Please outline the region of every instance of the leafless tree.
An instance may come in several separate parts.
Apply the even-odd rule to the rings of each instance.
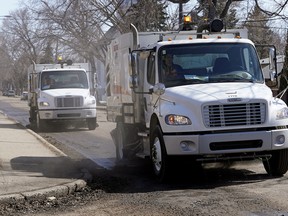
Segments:
[[[255,3],[258,8],[264,13],[268,15],[268,16],[272,18],[275,17],[281,18],[283,22],[287,25],[288,21],[288,15],[287,10],[288,0],[276,1],[275,0],[270,2],[270,4],[273,4],[273,6],[268,8],[268,9],[263,7],[259,0],[255,0]],[[285,58],[283,68],[283,75],[284,73],[287,78],[288,72],[288,30],[286,26],[286,45],[284,51]],[[285,81],[285,88],[287,84]]]
[[[287,20],[288,16],[287,12],[283,11],[288,8],[286,8],[288,4],[288,0],[283,0],[279,1],[271,0],[270,5],[273,5],[273,7],[265,8],[261,5],[263,5],[259,0],[255,0],[255,3],[258,8],[263,12],[267,14],[267,15],[271,17],[276,17],[274,16],[280,17]]]
[[[226,17],[230,7],[233,2],[240,2],[244,0],[227,0],[222,10],[218,11],[217,12],[217,7],[219,3],[219,1],[217,0],[199,0],[201,6],[206,9],[207,12],[206,13],[204,9],[204,16],[207,17],[207,18],[203,20],[205,22],[199,23],[197,30],[197,33],[201,33],[205,30],[209,31],[211,22],[212,21],[216,18],[223,20]],[[206,8],[203,6],[206,5]],[[201,37],[201,35],[198,36]]]
[[[8,72],[7,80],[11,80],[11,85],[20,93],[27,85],[27,70],[28,65],[34,61],[36,62],[42,47],[44,38],[40,41],[38,35],[41,32],[37,30],[37,24],[33,22],[34,19],[31,14],[28,10],[24,9],[13,12],[10,17],[4,20],[2,26],[2,43],[4,43],[7,49],[5,49],[6,56],[9,56],[9,61],[5,62],[5,68],[10,68],[5,72]]]

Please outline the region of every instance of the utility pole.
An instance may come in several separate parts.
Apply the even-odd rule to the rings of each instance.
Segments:
[[[181,0],[179,3],[179,27],[182,23],[183,17],[183,4]]]

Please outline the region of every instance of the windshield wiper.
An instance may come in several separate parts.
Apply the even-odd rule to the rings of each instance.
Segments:
[[[207,83],[207,80],[197,79],[180,79],[182,80],[177,80],[177,83],[186,84],[196,84],[203,83]]]
[[[234,74],[236,73],[231,74],[227,73],[229,74],[221,74],[213,76],[210,76],[209,81],[220,82],[240,82],[238,81],[243,82],[253,82],[254,84],[254,79],[250,74],[250,77],[249,78],[241,76],[238,74]]]
[[[250,79],[240,78],[216,78],[212,77],[214,78],[209,78],[209,82],[250,82],[254,83],[254,80]]]

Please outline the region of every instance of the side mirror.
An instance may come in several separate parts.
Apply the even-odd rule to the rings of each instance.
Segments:
[[[276,57],[275,50],[273,47],[270,47],[269,50],[269,69],[271,70],[275,70],[276,65],[274,64],[276,64],[275,61]]]
[[[276,71],[272,70],[274,71],[270,71],[270,75],[269,73],[270,77],[270,80],[273,82],[276,77]]]
[[[165,85],[162,83],[158,83],[154,85],[153,88],[153,93],[154,93],[159,96],[165,93]]]
[[[277,65],[276,54],[276,49],[274,47],[270,47],[269,50],[269,67],[270,73],[269,71],[270,79],[273,82],[277,75],[277,67],[276,69]]]
[[[138,77],[137,75],[133,75],[129,77],[129,87],[133,89],[137,88],[139,86]]]
[[[150,53],[150,51],[144,51],[140,52],[140,58],[143,59],[147,59],[149,57]]]

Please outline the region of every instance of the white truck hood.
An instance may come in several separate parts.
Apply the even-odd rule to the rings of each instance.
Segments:
[[[265,84],[255,83],[217,83],[201,84],[181,86],[167,88],[161,97],[160,102],[159,111],[163,117],[160,121],[162,121],[163,131],[167,132],[171,132],[175,131],[175,127],[172,127],[165,124],[165,116],[171,114],[175,114],[188,117],[193,123],[190,125],[180,127],[176,127],[178,131],[198,131],[207,130],[207,127],[204,124],[203,109],[206,105],[210,106],[219,105],[221,104],[226,105],[254,103],[264,103],[271,107],[274,104],[278,104],[280,108],[286,104],[280,100],[273,100],[272,92]],[[267,117],[269,124],[265,124],[265,126],[280,124],[273,119],[274,117],[275,109],[270,108],[271,112],[267,113]],[[237,129],[248,126],[244,125],[242,126],[229,126],[229,129]],[[224,129],[221,127],[217,128],[208,128],[208,130]]]
[[[190,85],[180,86],[169,88],[167,88],[163,97],[176,103],[179,102],[183,102],[186,104],[190,102],[192,104],[199,102],[198,105],[203,103],[217,101],[217,103],[238,102],[245,102],[243,103],[249,102],[249,100],[253,98],[255,100],[256,98],[261,99],[268,99],[272,97],[272,93],[270,89],[266,85],[262,84],[252,83],[211,83],[207,85],[205,84]]]
[[[52,89],[46,90],[41,92],[41,96],[44,97],[53,97],[51,98],[58,97],[75,96],[85,96],[83,97],[89,96],[89,89],[82,89],[76,88],[78,89],[72,88],[65,88],[61,89]]]
[[[38,99],[37,101],[39,105],[44,103],[49,105],[45,106],[39,106],[39,109],[54,109],[55,107],[59,107],[55,103],[57,102],[56,98],[60,99],[60,100],[68,98],[83,98],[83,103],[82,107],[92,108],[96,108],[96,102],[95,97],[90,95],[90,91],[89,89],[69,88],[65,88],[61,89],[52,89],[41,91],[38,95]],[[75,106],[71,106],[69,107],[73,107]]]

